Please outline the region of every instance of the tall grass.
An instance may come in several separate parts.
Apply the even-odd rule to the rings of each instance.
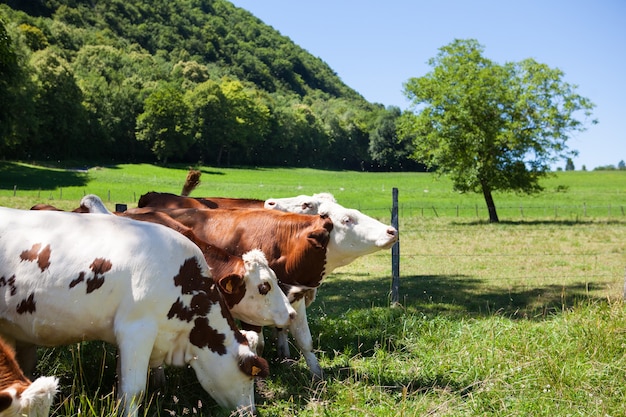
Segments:
[[[483,207],[479,196],[454,194],[448,181],[428,174],[390,174],[271,169],[248,170],[204,168],[201,187],[193,194],[266,198],[331,191],[343,205],[358,208],[387,222],[392,186],[400,189],[400,306],[390,307],[390,251],[380,252],[363,257],[328,276],[308,312],[310,327],[326,377],[321,381],[312,381],[304,361],[296,355],[292,361],[278,362],[268,328],[265,333],[268,343],[264,355],[270,362],[272,375],[257,384],[257,403],[262,416],[554,416],[623,415],[626,396],[624,338],[626,311],[622,297],[626,262],[626,219],[619,208],[626,205],[626,175],[621,172],[566,172],[544,181],[546,193],[531,198],[501,193],[495,197],[501,213],[501,224],[486,224],[487,216],[475,215],[476,205]],[[114,202],[132,205],[141,193],[152,190],[179,193],[187,170],[128,165],[93,169],[84,173],[52,170],[4,163],[0,167],[0,205],[25,208],[43,202],[73,209],[84,193],[100,194],[112,209]],[[60,375],[62,390],[52,415],[102,416],[115,415],[115,348],[98,342],[41,351],[40,373]],[[200,387],[191,369],[169,369],[166,392],[148,391],[144,415],[228,416]]]

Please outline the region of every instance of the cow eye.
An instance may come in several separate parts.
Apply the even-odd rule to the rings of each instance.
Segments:
[[[265,295],[270,291],[271,287],[271,286],[269,283],[265,282],[264,283],[258,285],[259,292],[261,295]]]
[[[353,221],[351,217],[350,216],[346,216],[342,219],[342,223],[346,225],[353,223]]]

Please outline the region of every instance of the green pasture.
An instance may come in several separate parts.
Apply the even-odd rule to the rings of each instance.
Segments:
[[[271,376],[257,383],[257,403],[260,416],[623,416],[626,402],[626,312],[623,300],[626,261],[626,172],[562,172],[544,182],[545,192],[533,197],[502,193],[495,196],[502,223],[489,225],[480,196],[455,194],[448,180],[431,174],[338,172],[301,169],[230,169],[203,167],[202,185],[192,195],[266,198],[329,191],[344,205],[356,208],[389,223],[392,187],[400,189],[400,305],[390,307],[391,251],[373,253],[335,271],[325,280],[308,312],[315,347],[326,374],[322,381],[313,381],[293,345],[294,361],[278,362],[268,329],[264,332],[268,343],[264,355],[270,362]],[[0,166],[0,205],[25,208],[41,202],[73,209],[85,193],[99,194],[111,209],[117,202],[132,206],[142,193],[153,190],[179,193],[188,168],[162,168],[146,165],[127,165],[91,168],[84,173],[3,162]],[[40,373],[59,375],[62,388],[52,416],[108,416],[114,414],[115,350],[109,346],[94,342],[62,348],[41,350]],[[227,416],[200,387],[190,369],[167,369],[168,389],[160,394],[150,391],[145,416],[195,415],[200,416]]]
[[[454,191],[449,179],[429,173],[380,173],[302,169],[270,168],[245,169],[202,167],[202,183],[192,195],[256,198],[263,199],[321,192],[331,192],[341,204],[359,209],[377,217],[388,217],[393,187],[398,188],[400,217],[462,217],[482,220],[488,218],[483,197],[479,194],[462,194]],[[112,209],[117,202],[133,206],[141,195],[149,191],[180,193],[189,167],[165,168],[145,164],[84,167],[60,169],[17,163],[0,162],[0,204],[14,207],[27,208],[37,203],[55,204],[62,208],[73,208],[84,194],[98,194]],[[626,171],[593,171],[589,172],[561,172],[542,181],[545,192],[531,196],[512,193],[495,193],[494,198],[502,221],[539,218],[574,220],[584,218],[624,218],[626,206]]]

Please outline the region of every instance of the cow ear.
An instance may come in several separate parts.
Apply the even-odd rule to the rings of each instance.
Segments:
[[[252,377],[259,377],[264,378],[269,375],[269,366],[266,360],[262,358],[255,355],[256,356],[252,356],[240,357],[239,367],[241,371],[248,375]]]
[[[330,235],[327,229],[318,229],[311,232],[307,237],[308,239],[314,247],[322,249],[326,247],[328,243]]]
[[[3,392],[0,392],[0,412],[4,411],[10,407],[13,401],[13,397],[10,392],[5,391],[1,391]]]
[[[227,294],[233,294],[237,288],[243,285],[243,277],[239,275],[234,274],[230,274],[218,280],[218,285],[222,291]]]

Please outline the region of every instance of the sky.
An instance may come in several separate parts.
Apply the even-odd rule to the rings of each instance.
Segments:
[[[476,39],[484,48],[484,57],[498,64],[521,61],[530,58],[564,72],[563,81],[576,86],[576,92],[594,103],[593,117],[599,121],[595,126],[589,123],[586,132],[572,134],[567,145],[580,153],[573,161],[575,168],[591,170],[599,166],[616,165],[622,160],[626,161],[626,131],[622,124],[626,118],[626,0],[531,0],[519,1],[487,0],[314,0],[230,0],[234,5],[245,9],[310,53],[326,62],[346,84],[371,102],[408,110],[411,104],[403,93],[403,85],[409,78],[425,76],[431,69],[427,60],[436,56],[440,48],[458,39]],[[564,168],[565,161],[554,166]]]

